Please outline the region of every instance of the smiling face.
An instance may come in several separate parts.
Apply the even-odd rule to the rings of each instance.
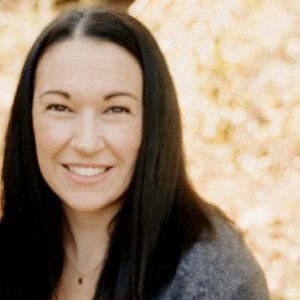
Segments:
[[[141,142],[142,120],[143,109],[142,105],[143,81],[141,67],[132,55],[123,48],[110,42],[95,40],[81,37],[58,43],[48,50],[42,57],[37,67],[34,91],[33,108],[33,126],[38,162],[43,177],[50,187],[62,201],[64,206],[79,211],[96,211],[105,209],[115,203],[126,192],[134,171],[136,159]]]

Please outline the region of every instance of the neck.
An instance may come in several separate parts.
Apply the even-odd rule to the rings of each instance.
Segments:
[[[108,208],[104,211],[90,212],[75,211],[66,206],[64,209],[65,214],[64,229],[64,246],[68,257],[76,266],[83,273],[90,270],[97,265],[99,265],[104,259],[110,239],[110,234],[113,225],[112,222],[113,217],[115,216],[119,209],[119,205],[118,203]]]

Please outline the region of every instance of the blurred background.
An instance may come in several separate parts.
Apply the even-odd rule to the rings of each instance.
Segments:
[[[0,0],[0,145],[3,146],[3,134],[18,78],[26,53],[43,26],[63,9],[80,5],[94,5],[104,3],[126,10],[145,24],[157,38],[169,64],[177,89],[182,110],[187,160],[192,179],[199,193],[207,200],[220,206],[241,228],[249,245],[265,272],[272,295],[272,300],[300,300],[300,204],[300,118],[300,0],[294,0],[131,0],[79,1],[73,0]]]

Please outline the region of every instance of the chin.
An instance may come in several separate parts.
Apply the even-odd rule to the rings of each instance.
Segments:
[[[67,200],[63,201],[63,206],[67,208],[69,210],[73,210],[73,211],[90,213],[99,212],[99,213],[109,211],[112,209],[115,210],[120,207],[121,197],[116,200],[110,201],[112,200],[103,201],[99,202],[99,200],[102,197],[98,195],[96,198],[92,199],[88,199],[88,196],[77,198],[77,199],[73,197],[71,201],[67,201]]]

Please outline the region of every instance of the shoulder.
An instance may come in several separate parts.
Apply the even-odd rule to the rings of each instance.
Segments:
[[[215,229],[215,237],[212,239],[201,240],[194,244],[183,256],[177,268],[176,274],[169,287],[167,287],[162,298],[158,298],[163,300],[171,299],[190,300],[194,299],[213,300],[231,300],[235,299],[252,300],[265,300],[269,298],[265,280],[263,273],[253,256],[246,246],[240,233],[230,224],[221,217],[217,216],[213,218],[213,222]]]

